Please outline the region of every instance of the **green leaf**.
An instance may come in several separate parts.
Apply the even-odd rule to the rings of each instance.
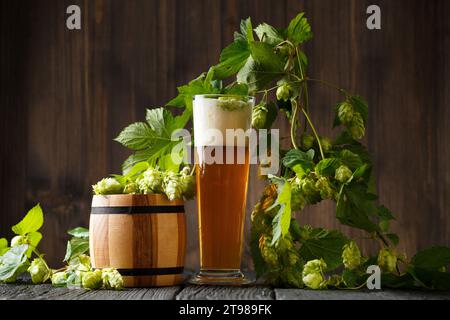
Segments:
[[[228,46],[224,48],[220,56],[219,64],[214,67],[215,71],[215,79],[223,79],[231,76],[239,72],[239,71],[246,63],[251,54],[250,48],[248,42],[244,40],[236,40]]]
[[[192,109],[188,108],[179,116],[174,117],[171,112],[163,108],[147,110],[147,117],[148,124],[147,126],[152,133],[151,137],[149,136],[143,149],[137,151],[123,163],[122,168],[126,176],[130,171],[131,167],[140,162],[148,162],[149,165],[156,166],[161,158],[165,155],[170,154],[174,146],[176,146],[180,141],[172,141],[172,134],[175,130],[183,128],[191,117]]]
[[[336,169],[339,167],[340,163],[339,159],[333,158],[327,158],[320,161],[319,162],[315,167],[315,171],[320,175],[325,176],[334,176],[335,174]]]
[[[283,58],[275,53],[273,47],[266,43],[260,42],[252,42],[250,44],[251,54],[254,60],[264,68],[264,72],[282,74],[284,67],[285,63]]]
[[[378,211],[378,215],[381,219],[386,220],[395,220],[395,218],[389,209],[384,206],[385,205],[381,205],[377,207]]]
[[[336,230],[328,230],[320,228],[310,230],[307,234],[303,234],[303,238],[300,241],[302,245],[300,249],[300,254],[305,261],[323,258],[327,265],[327,269],[330,271],[335,269],[342,264],[342,256],[343,246],[349,241],[343,234]]]
[[[351,184],[342,188],[338,199],[336,211],[336,216],[339,221],[344,224],[352,227],[357,228],[370,232],[379,231],[380,227],[369,219],[369,215],[376,213],[377,209],[370,195],[366,193],[358,184]]]
[[[143,161],[135,164],[134,164],[126,174],[125,177],[124,175],[125,180],[134,180],[134,178],[149,168],[149,163],[145,161]]]
[[[436,270],[414,266],[415,267],[409,267],[407,271],[416,281],[420,285],[422,285],[429,289],[440,290],[450,290],[450,273],[446,272],[441,272]]]
[[[250,42],[250,41],[254,41],[253,33],[253,29],[251,21],[250,17],[244,20],[241,20],[240,27],[240,33],[236,32],[235,32],[234,36],[235,40],[244,40]]]
[[[0,282],[14,282],[17,276],[24,272],[29,263],[26,253],[30,247],[25,244],[21,245],[15,246],[8,250],[4,255],[0,256]]]
[[[381,273],[381,281],[382,287],[398,289],[400,288],[405,289],[411,289],[415,288],[414,279],[409,273],[405,273],[405,274],[399,276],[392,273],[383,273],[385,272]]]
[[[363,163],[360,157],[356,154],[350,151],[351,150],[344,149],[338,154],[338,158],[341,160],[342,164],[347,166],[348,167],[353,171],[362,166],[364,164]]]
[[[347,269],[344,269],[342,275],[343,280],[346,286],[350,288],[354,288],[359,286],[361,281],[361,276],[355,271]]]
[[[267,43],[272,46],[275,46],[279,44],[284,41],[283,35],[276,29],[266,23],[262,23],[255,28],[255,31],[259,40],[263,42]]]
[[[287,37],[294,45],[298,45],[303,43],[311,39],[313,35],[312,34],[311,28],[306,18],[303,13],[299,13],[290,23],[287,29]]]
[[[249,92],[248,93],[249,90],[247,85],[242,83],[237,83],[235,82],[225,88],[223,93],[226,94],[232,95],[247,96]]]
[[[307,152],[302,151],[297,149],[291,149],[285,156],[282,161],[283,165],[288,168],[292,169],[300,177],[306,174],[313,169],[314,165],[313,161],[314,155],[314,150],[312,149]]]
[[[8,243],[7,239],[3,238],[0,238],[0,256],[1,256],[6,252],[9,250]]]
[[[85,238],[72,238],[72,239],[68,241],[67,246],[66,253],[63,261],[65,262],[69,261],[74,258],[78,257],[80,255],[88,252],[89,250],[89,239]]]
[[[387,235],[386,233],[386,236],[391,242],[394,246],[397,246],[399,242],[400,239],[399,239],[398,235],[392,233],[388,233]]]
[[[276,200],[272,206],[267,209],[267,211],[271,210],[274,208],[279,207],[278,211],[273,220],[272,223],[273,232],[272,245],[276,244],[280,238],[285,236],[289,231],[290,224],[291,218],[291,185],[287,180],[280,178],[275,179],[271,180],[278,185],[278,195]]]
[[[150,127],[148,124],[142,122],[138,122],[130,125],[125,128],[114,140],[120,143],[124,146],[131,149],[136,150],[143,149],[151,145],[152,141],[157,135]]]
[[[27,252],[27,256],[30,257],[32,257],[31,256],[33,249],[37,248],[42,238],[42,234],[40,232],[36,231],[34,232],[30,232],[27,236],[29,247],[30,247]]]
[[[443,246],[434,246],[436,247],[431,247],[421,251],[416,254],[411,260],[411,264],[417,267],[425,269],[431,269],[435,270],[447,265],[450,264],[450,248]]]
[[[67,233],[72,236],[78,238],[89,238],[89,229],[82,227],[76,227],[76,228],[69,230]]]
[[[12,227],[13,232],[18,235],[25,235],[31,232],[37,231],[42,227],[44,219],[43,216],[43,212],[41,207],[38,203],[36,206],[29,210],[26,216],[17,224]]]

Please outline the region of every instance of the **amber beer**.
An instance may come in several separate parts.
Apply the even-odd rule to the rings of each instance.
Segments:
[[[227,141],[225,129],[236,129],[249,130],[251,125],[251,112],[253,104],[253,98],[203,95],[194,97],[194,139],[195,147],[198,215],[199,225],[200,260],[200,272],[190,281],[194,283],[207,284],[243,284],[249,282],[240,271],[244,235],[244,227],[246,212],[246,201],[249,171],[249,152],[248,139]]]

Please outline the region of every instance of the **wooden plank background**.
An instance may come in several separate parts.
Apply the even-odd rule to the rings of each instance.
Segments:
[[[66,229],[88,224],[92,183],[117,170],[129,152],[111,140],[128,124],[144,118],[145,108],[160,106],[176,94],[176,86],[187,82],[217,62],[220,50],[232,40],[233,31],[238,29],[240,19],[251,16],[255,24],[264,21],[281,28],[300,11],[305,10],[311,22],[315,37],[306,47],[312,76],[334,82],[366,97],[370,104],[370,118],[366,140],[375,162],[380,200],[394,212],[397,218],[393,228],[401,237],[400,248],[410,255],[419,248],[434,244],[450,244],[450,187],[450,146],[447,141],[450,136],[450,25],[450,0],[372,0],[297,0],[221,0],[184,1],[180,0],[35,0],[0,1],[0,61],[1,65],[0,102],[0,170],[1,192],[0,235],[11,236],[10,228],[35,202],[40,202],[46,213],[42,250],[55,268],[61,263],[67,240]],[[313,86],[311,90],[313,118],[322,134],[331,135],[332,108],[338,98],[336,93]],[[334,216],[334,204],[325,202],[298,215],[302,223],[338,228],[358,238],[363,234],[339,226]],[[197,221],[194,201],[187,204],[189,230],[187,267],[194,270],[198,265]],[[65,27],[66,7],[76,3],[82,7],[82,31],[70,31]],[[369,4],[379,4],[382,11],[382,30],[370,31],[365,27],[366,9]],[[252,169],[248,210],[258,199],[263,183],[257,179]],[[246,247],[244,269],[252,269],[251,261]],[[368,252],[376,249],[373,244],[360,240]],[[286,135],[286,123],[278,120],[277,124]]]

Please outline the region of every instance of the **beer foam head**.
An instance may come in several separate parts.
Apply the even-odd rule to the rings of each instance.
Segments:
[[[251,127],[251,115],[254,104],[254,97],[241,97],[222,95],[197,95],[194,97],[193,108],[194,134],[194,140],[195,146],[246,146],[248,139],[245,134]]]

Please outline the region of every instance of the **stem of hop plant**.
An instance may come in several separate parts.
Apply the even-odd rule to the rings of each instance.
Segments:
[[[320,139],[314,126],[308,114],[305,110],[306,109],[302,108],[302,111],[305,116],[306,119],[311,128],[316,139],[318,144],[321,156],[322,159],[326,159],[325,158],[320,140]]]
[[[293,112],[292,116],[291,131],[290,130],[291,142],[292,144],[295,149],[298,149],[298,147],[296,143],[296,126],[298,106],[296,100],[291,100]]]

